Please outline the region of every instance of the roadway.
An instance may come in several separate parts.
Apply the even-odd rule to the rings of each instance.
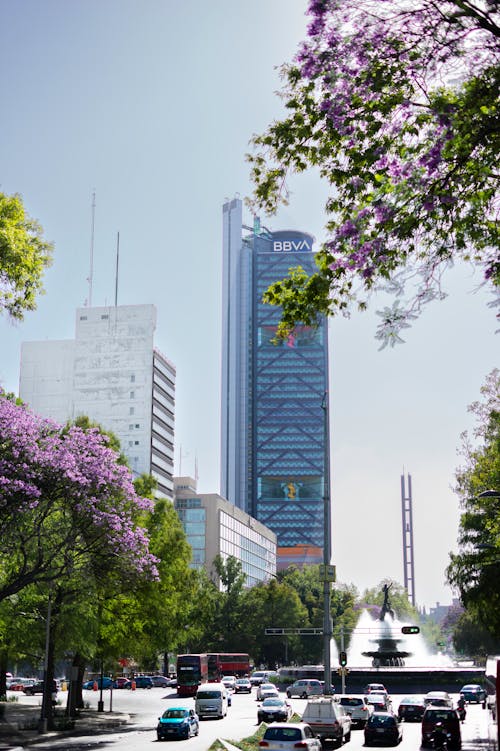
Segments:
[[[190,708],[194,706],[194,700],[189,698],[180,699],[170,690],[156,688],[151,690],[139,689],[133,692],[124,690],[114,690],[112,697],[112,712],[125,712],[131,716],[131,722],[127,727],[104,735],[68,738],[56,742],[52,739],[36,743],[37,749],[73,751],[80,749],[101,749],[105,751],[143,751],[154,748],[157,743],[155,730],[158,718],[167,707],[176,705]],[[252,695],[244,694],[233,695],[231,707],[226,718],[222,720],[203,720],[200,724],[200,735],[185,741],[173,741],[187,751],[206,751],[215,740],[220,737],[226,740],[239,740],[253,734],[257,726],[257,703],[254,690]],[[463,751],[477,751],[478,746],[487,747],[488,727],[488,711],[482,709],[481,705],[468,705],[466,722],[462,724]],[[403,723],[403,740],[399,751],[415,751],[420,748],[420,723]],[[363,730],[353,729],[350,743],[345,744],[344,751],[360,751],[364,743]],[[84,701],[91,707],[96,707],[101,692],[84,691]],[[301,716],[306,700],[295,698],[290,701],[295,712]],[[18,698],[22,703],[39,704],[40,698],[22,696]],[[110,691],[103,691],[105,713],[110,707]],[[402,695],[392,695],[394,712],[396,711]],[[162,742],[163,748],[171,742]],[[58,697],[63,698],[65,693],[60,693]]]

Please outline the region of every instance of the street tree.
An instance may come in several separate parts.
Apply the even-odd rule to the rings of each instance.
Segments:
[[[41,226],[26,213],[21,197],[17,195],[10,196],[0,191],[0,312],[4,312],[13,319],[22,320],[25,312],[36,308],[36,297],[43,291],[42,280],[44,271],[51,264],[53,245],[44,240]]]
[[[23,405],[18,405],[0,394],[0,601],[18,592],[27,585],[39,582],[53,582],[87,564],[89,558],[98,563],[105,561],[108,570],[137,572],[153,578],[157,578],[156,559],[149,551],[147,534],[137,521],[139,515],[150,508],[151,502],[138,496],[134,489],[131,474],[127,467],[118,463],[118,455],[106,445],[107,439],[96,429],[85,430],[75,426],[63,427],[34,415]]]
[[[472,436],[465,432],[462,436],[461,455],[465,463],[457,469],[455,491],[460,500],[462,511],[459,527],[459,553],[450,555],[450,564],[447,570],[448,582],[458,590],[466,611],[494,636],[500,634],[500,371],[496,369],[489,374],[481,391],[482,399],[472,404],[469,409],[476,417],[477,424]]]
[[[280,335],[285,336],[297,322],[314,325],[319,314],[348,315],[353,308],[365,309],[372,292],[383,289],[393,296],[394,303],[380,312],[381,321],[376,335],[384,345],[402,341],[401,333],[429,302],[444,297],[442,274],[456,261],[464,261],[480,272],[484,283],[493,293],[492,305],[498,305],[500,279],[498,213],[498,92],[500,83],[499,4],[490,0],[416,0],[410,3],[403,0],[310,0],[308,33],[292,63],[283,67],[285,116],[253,139],[253,152],[249,156],[255,188],[252,206],[272,214],[288,198],[288,176],[313,168],[318,171],[331,187],[325,208],[327,239],[317,257],[318,271],[309,277],[301,267],[292,269],[288,278],[269,287],[264,300],[283,307]]]
[[[240,561],[233,556],[229,556],[225,560],[219,553],[213,560],[213,570],[220,581],[222,596],[219,601],[220,606],[215,626],[215,632],[219,634],[221,650],[232,651],[237,637],[236,632],[241,623],[241,609],[242,595],[246,578]]]

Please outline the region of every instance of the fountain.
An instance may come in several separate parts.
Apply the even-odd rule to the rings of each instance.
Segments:
[[[393,622],[395,621],[395,615],[389,601],[389,590],[393,583],[383,585],[384,600],[379,619],[381,626],[380,634],[374,639],[368,640],[378,646],[376,650],[362,652],[363,656],[372,658],[372,667],[387,666],[396,666],[401,667],[405,665],[404,658],[411,657],[412,653],[399,648],[398,645],[402,641],[402,638],[396,638],[390,623],[386,623],[385,619],[386,615],[390,616]]]

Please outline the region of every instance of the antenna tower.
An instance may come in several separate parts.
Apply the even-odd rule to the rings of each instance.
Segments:
[[[401,497],[402,519],[403,547],[404,579],[404,585],[411,603],[414,607],[416,605],[415,598],[414,559],[413,530],[412,493],[411,475],[408,474],[408,494],[406,494],[404,473],[401,477]]]
[[[88,280],[89,287],[88,298],[88,307],[92,307],[92,296],[93,274],[93,266],[94,244],[95,215],[95,209],[96,205],[95,200],[95,190],[92,195],[91,214],[91,231],[90,254],[90,264]]]

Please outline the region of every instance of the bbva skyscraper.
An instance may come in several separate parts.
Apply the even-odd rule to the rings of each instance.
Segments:
[[[328,331],[326,319],[321,319],[317,327],[298,325],[286,339],[277,345],[274,341],[281,309],[262,303],[262,295],[270,284],[285,277],[290,267],[298,265],[311,272],[315,269],[313,247],[314,239],[310,234],[293,230],[271,232],[255,218],[252,227],[243,224],[242,201],[236,198],[223,205],[223,247],[221,495],[273,530],[278,537],[278,569],[290,564],[319,563],[323,560],[325,502],[329,502],[329,433],[327,400],[328,378]]]

